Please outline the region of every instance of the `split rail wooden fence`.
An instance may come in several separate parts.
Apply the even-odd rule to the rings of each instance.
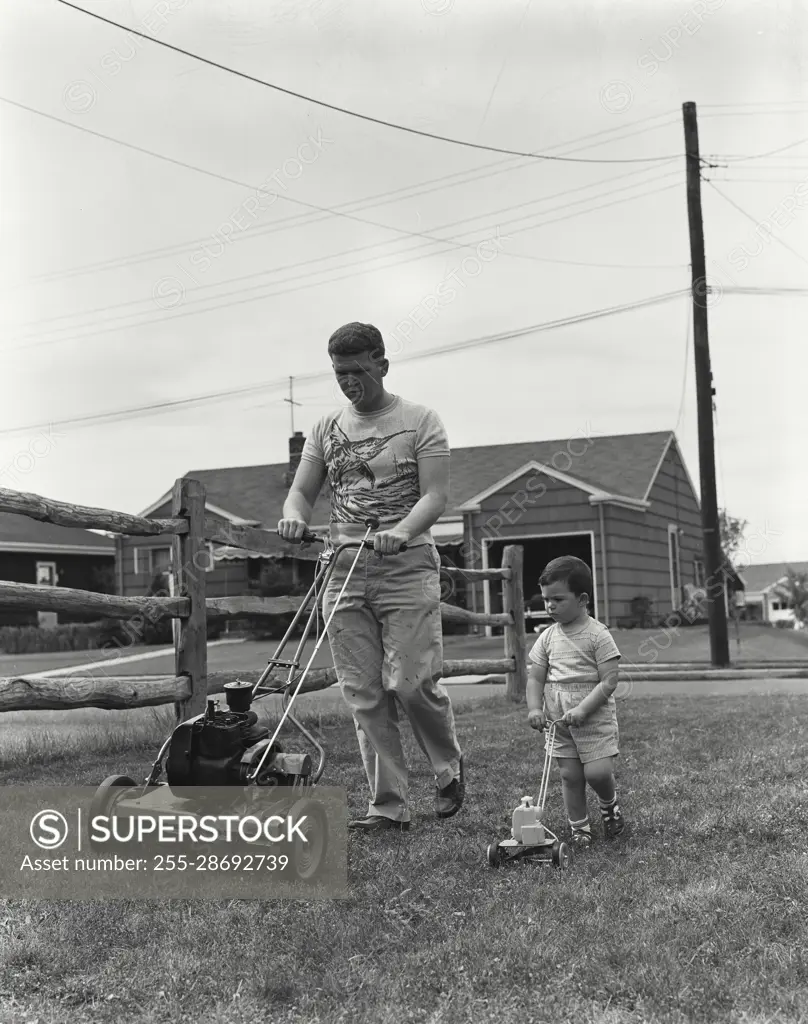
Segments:
[[[277,552],[277,535],[266,530],[222,523],[205,515],[205,490],[197,479],[180,478],[174,484],[171,519],[154,519],[55,501],[35,495],[0,488],[0,511],[66,527],[103,530],[130,536],[172,535],[173,596],[119,596],[58,587],[0,581],[0,607],[22,610],[69,612],[130,620],[136,634],[138,623],[172,617],[180,622],[175,634],[175,672],[170,675],[110,675],[115,659],[99,661],[100,674],[55,676],[44,678],[0,677],[0,711],[69,710],[83,707],[126,709],[174,703],[178,721],[204,711],[207,696],[218,693],[236,674],[207,671],[207,617],[268,616],[297,611],[303,599],[290,597],[266,598],[247,596],[206,598],[205,563],[210,558],[207,541],[267,553]],[[517,702],[525,696],[527,671],[521,546],[513,545],[504,548],[501,568],[481,569],[441,568],[441,572],[473,584],[485,580],[500,580],[503,588],[503,613],[478,613],[441,603],[442,620],[503,627],[504,658],[445,660],[442,676],[505,674],[507,696]],[[314,692],[336,684],[336,673],[331,667],[309,671],[300,692]]]

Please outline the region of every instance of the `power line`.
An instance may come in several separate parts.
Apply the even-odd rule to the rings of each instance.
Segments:
[[[676,424],[674,428],[674,433],[678,432],[684,411],[686,396],[687,375],[689,363],[689,357],[692,322],[692,310],[689,302],[686,306],[687,315],[686,324],[686,339],[682,387]]]
[[[8,103],[75,129],[87,132],[92,135],[168,162],[204,174],[251,189],[255,187],[237,180],[196,166],[103,134],[35,109],[0,96],[0,101]],[[283,196],[286,201],[331,215],[342,217],[367,225],[394,232],[405,237],[419,236],[433,241],[445,241],[415,232],[411,232],[336,210],[289,197]]]
[[[530,161],[515,162],[510,159],[494,161],[470,171],[455,172],[422,182],[418,185],[411,185],[340,204],[333,208],[334,213],[347,209],[364,210],[397,201],[394,197],[407,193],[403,198],[409,199],[439,191],[451,185],[464,184],[530,167]],[[205,237],[143,251],[130,255],[83,265],[65,270],[36,275],[29,279],[34,282],[67,278],[86,273],[110,270],[166,255],[173,255],[204,244],[212,238],[209,233]],[[675,114],[657,114],[632,122],[628,125],[597,131],[548,148],[552,150],[608,135],[664,118],[660,124],[630,132],[619,138],[590,143],[571,150],[571,153],[593,148],[611,141],[621,141],[647,131],[665,127],[679,119]],[[246,228],[241,234],[229,236],[229,244],[254,238],[267,233],[276,234],[291,227],[316,223],[332,215],[330,210],[323,216],[316,216],[312,213],[294,214],[268,225]]]
[[[419,352],[397,358],[396,362],[401,363],[443,355],[577,324],[659,304],[689,293],[689,289],[680,289],[617,306],[604,308],[534,325],[495,335],[437,347],[425,352]],[[152,413],[179,409],[262,391],[287,387],[288,376],[251,385],[212,392],[187,398],[159,402],[112,411],[58,420],[48,419],[48,425],[55,427],[70,426],[79,427],[134,418]],[[13,428],[0,429],[0,436],[6,436],[40,429],[43,424],[35,423]],[[295,375],[297,382],[332,378],[331,370]]]
[[[192,287],[184,290],[183,298],[201,292],[208,292],[212,289],[250,280],[327,261],[393,244],[399,244],[397,239],[395,242],[380,242],[358,247],[322,257],[317,257],[228,279],[214,284]],[[621,269],[645,269],[649,270],[670,269],[682,269],[687,264],[667,265],[646,264],[638,265],[600,264],[559,259],[551,257],[541,257],[530,254],[505,252],[511,257],[524,259],[534,262],[578,266]],[[112,304],[106,306],[31,322],[19,325],[25,327],[36,327],[64,320],[122,309],[127,307],[153,304],[153,298]],[[442,230],[487,217],[492,217],[576,192],[593,186],[586,185],[559,193],[555,196],[550,196],[506,207],[483,214],[440,225],[435,230]],[[652,180],[639,182],[561,205],[551,209],[530,214],[526,216],[542,216],[580,204],[607,197],[624,190],[656,183],[676,175],[679,172],[668,172]],[[489,239],[484,239],[474,244],[462,242],[457,238],[446,238],[415,231],[412,236],[426,239],[431,243],[445,244],[450,243],[453,247],[468,248],[476,252],[478,247]],[[245,294],[254,288],[272,286],[277,282],[267,281],[258,285],[218,295],[203,296],[198,300],[203,303],[208,298],[212,301],[229,296]],[[296,275],[277,284],[285,284],[317,274],[334,272],[342,267],[325,267],[310,274]],[[68,323],[61,327],[46,328],[46,333],[53,331],[71,331],[80,330],[83,325]],[[487,225],[472,229],[468,232],[477,233],[504,226],[498,221],[491,225]],[[141,314],[134,310],[130,313],[100,321],[99,325]],[[394,257],[412,250],[401,250],[387,254],[381,254],[380,258]],[[645,174],[648,170],[633,171],[622,177],[630,177],[639,173]],[[11,340],[21,340],[37,336],[33,335],[15,336]],[[525,218],[517,218],[513,221],[507,221],[503,224],[517,223]],[[424,245],[419,245],[414,249],[423,249]],[[434,254],[426,252],[425,257]],[[148,308],[144,313],[152,312]],[[96,326],[92,323],[85,326]],[[363,263],[363,259],[355,262]]]
[[[808,137],[807,137],[791,143],[783,147],[763,153],[751,155],[738,156],[730,155],[723,155],[711,156],[711,159],[720,159],[735,163],[761,159],[780,154],[808,142]]]
[[[77,130],[85,132],[93,136],[183,168],[197,172],[231,184],[235,184],[253,191],[258,191],[257,187],[242,181],[157,152],[104,134],[28,106],[1,96],[0,102],[4,102]],[[412,234],[392,226],[383,224],[334,209],[321,206],[288,196],[278,196],[283,200],[318,212],[349,219],[367,225],[398,233],[406,236]]]
[[[757,179],[745,178],[720,178],[719,181],[723,184],[744,184],[748,183],[765,184],[777,184],[794,185],[794,178],[761,178]],[[705,181],[715,180],[704,178]]]
[[[803,109],[799,108],[784,108],[775,110],[770,109],[766,110],[732,111],[725,111],[717,113],[711,113],[699,115],[703,118],[749,117],[759,116],[774,117],[781,115],[786,115],[803,114],[808,113],[808,108]]]
[[[754,224],[756,228],[760,226],[760,223],[721,191],[710,179],[706,181],[723,199]],[[777,236],[772,234],[771,237],[800,260],[802,262],[808,264],[808,260],[794,249]]]
[[[80,327],[68,327],[61,330],[80,330],[82,334],[43,339],[33,336],[26,338],[21,345],[3,347],[0,351],[8,352],[73,340],[85,339],[120,330],[130,330],[215,311],[235,306],[274,298],[311,287],[334,284],[362,273],[373,273],[422,259],[426,256],[434,257],[455,251],[455,246],[451,245],[447,248],[406,258],[384,266],[378,265],[378,258],[365,258],[339,268],[328,268],[300,276],[309,277],[365,263],[371,259],[372,265],[367,268],[316,282],[312,286],[308,281],[269,293],[240,298],[231,298],[272,286],[268,283],[211,297],[211,301],[227,297],[231,300],[216,305],[187,309],[182,311],[118,326],[102,326],[114,321],[127,320],[127,316],[109,318],[98,328],[88,332]],[[626,197],[550,220],[510,230],[512,235],[546,226],[623,203],[655,195],[679,186],[675,183],[639,195]],[[507,227],[510,222],[506,222],[499,227]],[[525,218],[515,218],[516,223]],[[421,244],[414,249],[425,247]],[[400,254],[390,254],[391,258]]]
[[[775,296],[808,296],[808,288],[784,287],[775,286],[771,287],[722,287],[722,293],[729,294],[740,294]]]
[[[792,100],[770,101],[756,101],[752,103],[711,104],[700,104],[700,109],[720,109],[724,108],[739,109],[743,109],[755,107],[785,107],[789,105],[808,105],[808,100]]]
[[[473,149],[532,159],[582,163],[644,163],[679,159],[679,155],[624,159],[603,159],[579,158],[531,153],[486,145],[439,135],[370,116],[296,92],[250,75],[178,47],[116,22],[64,0],[57,1],[84,14],[153,43],[225,72],[298,99],[362,120],[430,139]]]

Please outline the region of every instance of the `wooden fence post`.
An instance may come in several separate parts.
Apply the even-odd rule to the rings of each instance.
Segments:
[[[172,576],[175,596],[187,597],[190,601],[190,615],[179,620],[179,628],[175,630],[175,654],[176,676],[189,676],[191,689],[189,699],[174,705],[177,722],[204,712],[206,706],[207,692],[207,624],[206,601],[206,566],[209,555],[204,538],[205,490],[199,481],[182,477],[175,482],[172,500],[172,516],[186,518],[189,526],[188,532],[174,537],[172,544]]]
[[[506,675],[506,696],[515,702],[525,699],[527,679],[527,651],[524,606],[523,562],[523,549],[521,545],[506,545],[503,551],[501,567],[511,569],[511,580],[503,580],[503,611],[511,616],[511,624],[504,627],[505,655],[515,659],[516,672]]]

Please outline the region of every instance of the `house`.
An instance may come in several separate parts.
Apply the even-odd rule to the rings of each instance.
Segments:
[[[445,514],[432,530],[443,561],[468,568],[498,567],[505,544],[520,543],[524,550],[524,588],[529,622],[537,625],[544,617],[537,579],[547,561],[561,554],[574,554],[586,561],[594,573],[591,613],[609,625],[636,623],[648,616],[658,621],[683,604],[688,588],[705,586],[700,513],[697,496],[673,432],[656,432],[456,448],[452,450],[450,495]],[[208,516],[274,531],[305,440],[299,431],[290,440],[289,463],[193,471],[187,475],[199,480],[206,489]],[[210,597],[247,593],[281,577],[302,584],[310,580],[320,546],[294,547],[277,538],[277,552],[268,555],[211,545],[206,586]],[[123,594],[145,594],[152,578],[170,559],[170,538],[123,538],[119,547],[119,577]],[[499,587],[487,583],[459,591],[455,599],[473,610],[501,611]],[[327,484],[313,509],[312,529],[323,530],[328,523],[329,499]],[[171,495],[168,491],[141,514],[156,517],[170,516]]]
[[[115,543],[111,538],[89,530],[69,528],[34,520],[22,515],[0,512],[0,576],[3,580],[29,584],[41,584],[107,593],[115,593]],[[61,612],[32,612],[0,607],[0,625],[53,625],[60,623],[87,621],[98,617]]]
[[[786,581],[789,568],[797,573],[808,573],[808,562],[794,562],[792,563],[773,563],[747,566],[739,570],[745,589],[745,600],[741,616],[747,620],[777,625],[782,622],[794,623],[794,612],[788,601],[778,590]]]

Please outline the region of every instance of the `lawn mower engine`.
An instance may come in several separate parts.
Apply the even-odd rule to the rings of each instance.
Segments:
[[[259,724],[257,714],[251,710],[253,683],[237,681],[224,685],[227,710],[218,709],[214,700],[209,698],[206,712],[178,725],[171,736],[165,763],[166,777],[169,787],[210,786],[244,786],[251,782],[263,786],[308,786],[312,770],[312,758],[307,754],[285,752],[276,740],[256,779],[249,778],[264,755],[270,741],[269,729]]]

